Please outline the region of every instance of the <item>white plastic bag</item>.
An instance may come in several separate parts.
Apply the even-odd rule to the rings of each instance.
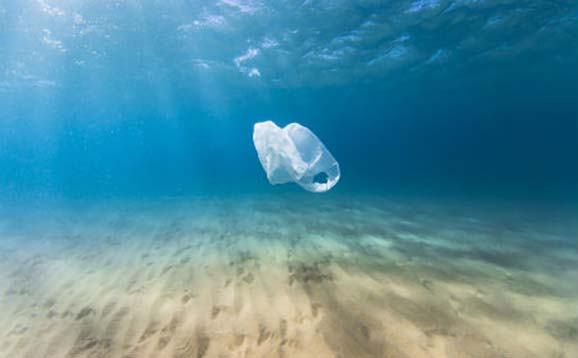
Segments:
[[[271,184],[282,184],[290,182],[295,182],[305,189],[312,192],[325,192],[331,189],[340,179],[340,172],[339,165],[335,159],[320,140],[307,128],[297,123],[292,123],[283,128],[278,127],[273,121],[267,121],[254,124],[253,141],[261,163]]]

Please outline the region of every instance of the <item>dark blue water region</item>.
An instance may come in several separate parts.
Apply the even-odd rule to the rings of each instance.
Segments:
[[[3,195],[34,193],[77,197],[138,196],[241,193],[262,192],[269,193],[299,191],[295,186],[270,187],[258,161],[251,138],[253,122],[272,119],[282,126],[295,120],[312,129],[325,143],[342,166],[342,180],[333,190],[343,193],[407,194],[428,196],[443,195],[550,200],[575,200],[578,196],[578,89],[577,75],[549,72],[550,76],[513,75],[506,71],[490,77],[470,75],[468,80],[442,78],[398,83],[395,87],[384,85],[308,88],[233,88],[211,101],[199,100],[197,88],[185,89],[167,104],[141,86],[123,96],[113,88],[94,93],[90,101],[83,101],[85,92],[63,94],[66,89],[24,97],[14,93],[3,97],[3,125],[0,131],[0,187]]]

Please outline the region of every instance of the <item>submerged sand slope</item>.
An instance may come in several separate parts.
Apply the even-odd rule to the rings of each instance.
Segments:
[[[201,199],[188,202],[112,204],[75,208],[27,220],[4,213],[0,224],[0,358],[67,357],[479,357],[575,357],[578,319],[577,254],[572,234],[577,227],[574,217],[548,213],[513,214],[510,207],[467,208],[459,203],[394,202],[382,199],[336,197],[327,199],[300,197],[296,199],[262,198],[232,201]]]

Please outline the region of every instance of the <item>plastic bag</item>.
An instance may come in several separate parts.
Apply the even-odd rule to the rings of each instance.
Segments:
[[[310,192],[325,192],[331,189],[340,179],[340,171],[339,164],[316,135],[307,128],[297,123],[292,123],[283,128],[278,127],[273,121],[267,121],[254,124],[253,140],[260,161],[270,183],[274,185],[294,182]]]

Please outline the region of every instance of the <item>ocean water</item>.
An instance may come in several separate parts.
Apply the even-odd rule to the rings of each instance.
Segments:
[[[444,0],[343,1],[165,0],[1,0],[0,5],[0,358],[91,357],[578,357],[578,208],[578,4],[572,1]],[[252,141],[253,124],[268,120],[283,126],[296,121],[314,131],[340,163],[341,181],[328,193],[309,193],[294,184],[269,185]]]

